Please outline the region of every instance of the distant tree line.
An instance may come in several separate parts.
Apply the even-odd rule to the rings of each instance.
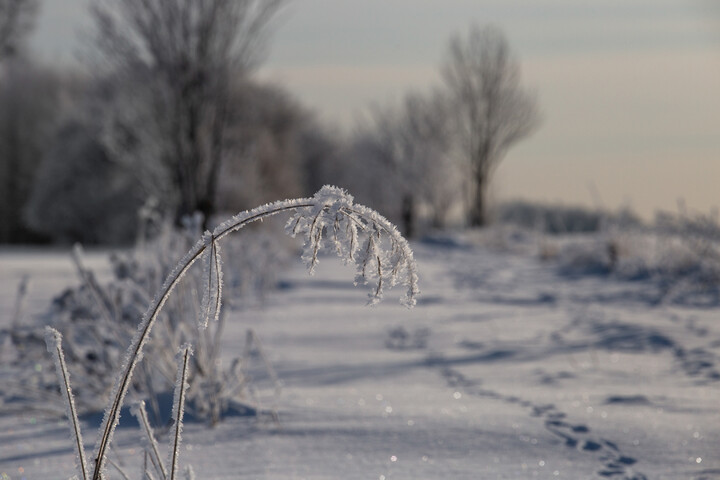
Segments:
[[[37,0],[0,0],[0,207],[0,243],[47,241],[98,243],[128,243],[136,237],[138,213],[151,204],[158,214],[176,223],[199,210],[208,221],[217,213],[238,211],[274,199],[311,194],[325,183],[338,184],[400,224],[409,237],[429,228],[444,228],[453,215],[473,227],[486,223],[488,181],[509,148],[534,130],[538,123],[535,99],[520,85],[519,68],[500,29],[472,27],[468,36],[452,38],[442,72],[444,83],[427,93],[410,93],[397,105],[375,106],[352,133],[340,133],[318,122],[313,113],[281,87],[255,81],[253,74],[262,59],[270,23],[283,4],[282,0],[90,0],[92,29],[86,61],[92,74],[40,66],[24,46],[39,6]]]

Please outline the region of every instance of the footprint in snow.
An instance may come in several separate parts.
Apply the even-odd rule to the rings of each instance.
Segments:
[[[631,467],[637,463],[636,459],[623,453],[615,442],[593,436],[590,428],[583,424],[575,424],[567,421],[567,415],[552,404],[537,404],[531,401],[523,399],[517,396],[510,396],[479,387],[480,382],[471,380],[459,371],[446,365],[439,370],[447,384],[454,389],[462,389],[467,394],[478,397],[495,399],[530,409],[529,415],[544,420],[544,425],[546,429],[562,441],[562,445],[590,454],[599,454],[598,460],[602,463],[601,468],[596,472],[600,477],[621,480],[647,480],[646,476],[639,472],[635,472]]]

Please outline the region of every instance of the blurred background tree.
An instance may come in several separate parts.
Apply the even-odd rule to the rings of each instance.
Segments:
[[[487,224],[487,188],[493,172],[511,147],[534,131],[540,123],[536,100],[520,83],[520,68],[502,31],[495,27],[472,27],[466,37],[456,35],[450,40],[448,52],[442,70],[443,84],[430,92],[407,94],[400,107],[376,106],[372,109],[369,121],[359,127],[351,139],[343,158],[349,175],[337,177],[337,182],[346,186],[365,202],[384,212],[401,225],[406,236],[413,237],[430,228],[439,229],[446,227],[451,217],[460,211],[466,226],[477,227]]]
[[[383,210],[401,224],[404,235],[410,238],[420,234],[419,217],[426,217],[432,228],[444,228],[449,207],[458,199],[455,183],[459,181],[456,167],[450,154],[451,140],[448,105],[445,97],[439,92],[435,91],[427,95],[416,93],[407,94],[400,106],[376,107],[372,110],[369,120],[359,129],[353,141],[349,157],[353,158],[352,177],[345,181],[358,182],[363,173],[355,170],[363,169],[370,173],[365,186],[353,185],[352,191],[386,192],[382,199],[378,192],[366,201],[372,204],[383,202]]]
[[[282,0],[209,0],[200,2],[181,0],[93,0],[90,5],[94,28],[95,61],[100,73],[116,81],[112,86],[119,101],[107,105],[112,111],[124,105],[136,110],[126,114],[132,121],[107,123],[105,136],[113,139],[112,151],[128,154],[129,162],[160,162],[171,188],[165,189],[174,196],[163,199],[175,212],[176,221],[197,211],[209,218],[215,211],[219,174],[228,154],[226,139],[233,110],[239,108],[232,93],[262,57],[269,23],[282,4]]]
[[[471,180],[468,190],[467,222],[469,226],[483,226],[487,221],[487,186],[493,172],[504,157],[510,147],[530,134],[538,127],[539,119],[535,98],[520,85],[520,67],[513,55],[506,37],[499,28],[493,26],[479,27],[473,24],[466,37],[456,35],[451,39],[442,74],[451,99],[455,124],[454,131],[458,154]]]

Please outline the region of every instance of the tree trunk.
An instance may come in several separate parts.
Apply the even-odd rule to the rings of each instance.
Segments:
[[[408,194],[403,196],[402,203],[402,211],[401,213],[403,225],[404,235],[407,238],[413,238],[415,231],[415,218],[414,199],[412,195]]]
[[[477,173],[475,180],[475,188],[474,200],[471,206],[468,217],[468,222],[470,227],[484,227],[487,221],[486,214],[486,197],[487,183],[485,175],[481,173]]]
[[[184,87],[175,95],[175,101],[178,118],[175,122],[175,127],[173,133],[176,137],[174,140],[177,158],[176,163],[179,193],[180,197],[175,219],[177,224],[181,226],[183,218],[192,215],[199,210],[199,197],[201,193],[198,187],[202,186],[201,173],[199,167],[202,162],[200,148],[198,144],[199,140],[198,132],[200,115],[193,99],[194,92]]]

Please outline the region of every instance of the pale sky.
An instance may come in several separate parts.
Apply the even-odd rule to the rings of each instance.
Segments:
[[[267,59],[259,74],[286,87],[329,124],[349,128],[370,104],[397,101],[407,91],[424,91],[441,82],[438,73],[450,34],[467,31],[470,24],[494,23],[504,30],[522,66],[524,83],[536,93],[544,121],[538,131],[509,152],[494,180],[493,193],[497,199],[523,199],[611,208],[629,206],[648,219],[657,208],[675,211],[680,199],[691,209],[707,213],[720,205],[720,3],[715,0],[464,0],[291,0],[276,24]],[[33,41],[38,54],[49,60],[71,60],[77,29],[85,20],[84,0],[47,0]]]

